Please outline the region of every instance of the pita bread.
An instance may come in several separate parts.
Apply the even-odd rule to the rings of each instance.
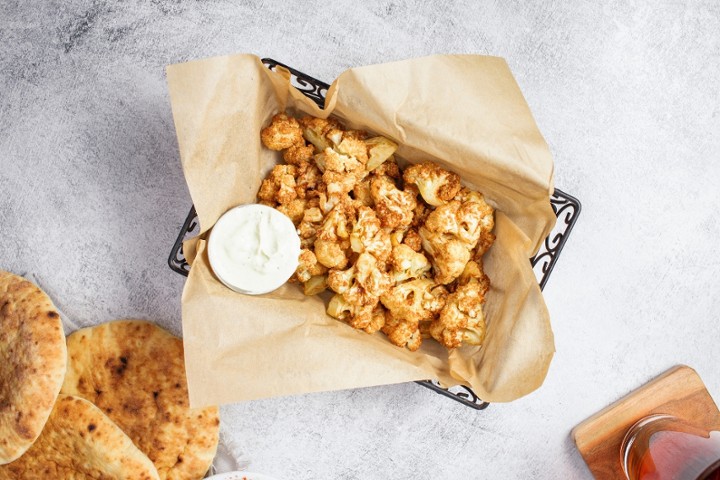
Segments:
[[[79,480],[86,479],[107,479],[146,480],[158,479],[156,469],[150,460],[131,441],[114,422],[88,401],[74,396],[60,395],[45,427],[41,435],[28,451],[17,460],[0,468],[0,480],[9,480],[34,478]]]
[[[62,383],[66,368],[66,344],[60,317],[49,297],[34,284],[21,277],[4,271],[0,271],[0,465],[11,462],[21,456],[39,436],[52,410]]]
[[[62,392],[84,397],[94,403],[121,427],[133,441],[154,463],[161,479],[199,479],[206,473],[215,455],[218,441],[219,419],[217,407],[190,410],[185,371],[182,340],[153,324],[137,320],[121,320],[76,331],[68,337],[68,368]]]

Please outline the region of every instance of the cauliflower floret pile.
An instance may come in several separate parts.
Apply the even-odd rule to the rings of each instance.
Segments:
[[[429,162],[400,169],[394,158],[398,145],[385,137],[370,137],[366,132],[346,129],[336,120],[307,116],[298,120],[280,112],[260,134],[266,148],[283,152],[284,164],[276,165],[262,183],[258,193],[258,202],[276,208],[292,220],[300,236],[302,249],[297,270],[291,281],[302,283],[305,295],[315,295],[329,289],[333,294],[326,309],[329,315],[368,333],[383,332],[393,344],[414,351],[420,347],[424,338],[433,338],[450,350],[464,344],[481,345],[485,335],[485,321],[482,309],[490,283],[482,268],[482,257],[494,242],[494,211],[481,194],[461,186],[459,176]]]

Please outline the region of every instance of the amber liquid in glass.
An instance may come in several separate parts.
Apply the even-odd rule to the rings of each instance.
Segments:
[[[690,426],[670,416],[661,416],[655,415],[642,420],[630,429],[623,443],[623,465],[629,480],[720,480],[720,432],[716,431],[709,432],[702,429]]]

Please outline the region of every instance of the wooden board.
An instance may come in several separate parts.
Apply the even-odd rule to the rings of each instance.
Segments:
[[[606,408],[587,419],[573,429],[572,435],[577,447],[594,476],[597,480],[625,480],[620,459],[620,450],[622,441],[627,430],[638,420],[650,414],[659,413],[671,414],[686,421],[687,423],[708,429],[720,430],[720,412],[701,379],[692,368],[681,365],[673,368]]]

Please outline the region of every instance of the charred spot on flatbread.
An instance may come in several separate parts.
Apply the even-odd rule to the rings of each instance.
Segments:
[[[190,410],[185,371],[182,341],[156,325],[140,320],[122,320],[80,330],[68,336],[69,365],[62,392],[81,396],[93,402],[125,431],[139,449],[153,461],[161,478],[192,479],[203,477],[212,462],[218,443],[219,420],[217,407]]]
[[[13,462],[0,467],[0,480],[18,480],[32,478],[58,479],[63,478],[81,479],[155,480],[159,478],[155,467],[148,457],[137,448],[129,437],[108,417],[88,401],[78,397],[60,394],[40,436],[24,455]]]
[[[25,278],[0,270],[0,465],[12,462],[23,454],[39,436],[52,410],[63,380],[67,363],[65,338],[60,317],[49,297],[38,287]]]

